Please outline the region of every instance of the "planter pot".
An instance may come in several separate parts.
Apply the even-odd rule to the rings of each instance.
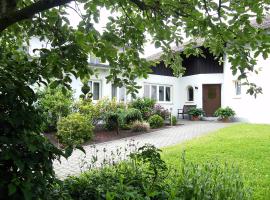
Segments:
[[[228,118],[222,118],[221,121],[225,123],[231,122],[230,121],[230,119]]]
[[[199,116],[191,116],[191,120],[194,121],[199,121],[200,120]]]

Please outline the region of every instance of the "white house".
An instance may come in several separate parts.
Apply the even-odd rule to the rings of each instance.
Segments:
[[[268,104],[270,101],[270,81],[269,77],[270,71],[270,59],[264,60],[260,57],[257,67],[261,69],[260,74],[250,74],[249,80],[262,87],[264,93],[258,95],[257,98],[246,93],[247,88],[237,81],[237,76],[233,76],[230,68],[230,64],[225,57],[225,62],[222,66],[204,49],[207,58],[199,57],[190,57],[184,60],[184,66],[186,66],[186,72],[181,78],[174,77],[170,68],[166,68],[162,62],[155,67],[152,67],[153,72],[149,75],[147,79],[140,79],[136,81],[141,88],[137,96],[140,97],[148,97],[156,100],[158,104],[172,111],[173,115],[177,115],[179,109],[186,105],[194,105],[205,110],[207,116],[213,116],[214,111],[218,108],[228,106],[232,108],[236,111],[236,120],[257,123],[270,123],[270,107]],[[117,88],[110,83],[106,83],[106,77],[109,73],[110,68],[108,65],[100,64],[98,60],[92,59],[90,65],[98,70],[99,73],[98,78],[91,79],[89,83],[92,89],[93,95],[93,100],[95,101],[104,97],[112,98],[116,98],[120,101],[126,102],[131,101],[131,96],[126,94],[125,88]],[[73,80],[72,87],[74,88],[76,97],[80,96],[80,90],[82,83],[78,80]],[[156,57],[156,54],[151,57]]]
[[[260,57],[256,67],[261,70],[259,74],[250,74],[248,78],[262,88],[264,94],[259,94],[256,99],[252,96],[246,93],[247,88],[237,81],[237,76],[233,76],[230,68],[230,64],[226,58],[222,67],[207,50],[203,49],[207,58],[192,56],[184,60],[183,64],[186,68],[185,74],[178,78],[173,76],[172,69],[165,67],[163,62],[152,68],[152,72],[147,79],[142,79],[136,80],[141,89],[137,95],[139,97],[148,97],[156,100],[158,104],[171,111],[174,115],[178,115],[178,109],[183,108],[183,105],[195,105],[205,111],[207,116],[213,116],[214,111],[220,107],[224,107],[228,106],[232,108],[236,111],[236,120],[257,123],[270,123],[270,77],[270,58],[266,60]],[[109,73],[110,68],[108,65],[100,63],[97,58],[90,58],[90,67],[98,69],[98,78],[93,77],[89,82],[93,95],[93,100],[96,101],[105,97],[112,98],[116,98],[120,101],[126,102],[131,101],[131,96],[126,94],[126,88],[117,88],[110,83],[106,83],[106,77]],[[75,92],[75,97],[78,98],[81,93],[82,82],[73,78],[72,87]],[[29,49],[38,48],[41,44],[34,38]],[[263,23],[264,28],[270,27],[270,18]],[[149,57],[149,59],[157,59],[162,53],[158,53]]]

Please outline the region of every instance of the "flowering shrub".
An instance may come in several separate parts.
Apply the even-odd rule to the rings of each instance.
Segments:
[[[169,117],[170,113],[168,110],[169,109],[164,109],[161,105],[157,104],[154,106],[153,114],[156,114],[162,117],[164,120]]]

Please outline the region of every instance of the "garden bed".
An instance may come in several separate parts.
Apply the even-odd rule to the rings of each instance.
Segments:
[[[125,138],[148,133],[160,130],[167,129],[175,127],[175,126],[173,126],[167,125],[163,126],[163,127],[155,129],[150,129],[149,131],[143,132],[133,132],[130,130],[120,130],[119,134],[117,135],[116,131],[110,131],[106,130],[101,127],[96,128],[96,129],[94,132],[94,139],[91,141],[85,143],[82,145],[88,145],[100,143]],[[56,146],[58,146],[58,142],[56,137],[55,135],[56,133],[54,132],[50,132],[52,133],[47,133],[43,134],[50,140],[50,142]],[[184,124],[177,124],[176,126],[177,126],[180,126]]]

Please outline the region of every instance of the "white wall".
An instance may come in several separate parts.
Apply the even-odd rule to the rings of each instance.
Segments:
[[[180,104],[182,106],[185,104],[193,104],[197,105],[198,108],[203,108],[203,92],[202,85],[205,84],[223,84],[223,74],[197,74],[199,75],[195,75],[184,77],[183,76],[180,80],[180,88],[179,93],[181,93]],[[187,99],[187,88],[188,86],[192,86],[194,89],[194,102],[188,102]],[[221,93],[223,92],[223,88],[221,85]],[[199,89],[195,89],[196,86]]]
[[[223,74],[203,74],[195,75],[184,77],[177,78],[175,77],[155,75],[150,74],[148,78],[147,79],[143,79],[138,81],[138,85],[142,86],[142,88],[139,93],[139,96],[142,97],[143,95],[143,84],[146,83],[154,83],[164,85],[168,85],[172,86],[172,102],[170,103],[162,103],[158,102],[158,105],[159,104],[165,108],[170,110],[171,107],[173,115],[177,115],[177,109],[183,108],[183,105],[197,105],[198,108],[202,108],[202,85],[205,84],[222,84],[223,82]],[[194,90],[194,100],[193,102],[189,102],[187,98],[187,90],[188,86],[192,86]],[[196,86],[199,89],[195,89]]]
[[[249,81],[255,83],[263,89],[263,94],[259,94],[256,99],[252,95],[246,94],[247,88],[246,86],[242,86],[242,94],[237,97],[234,94],[234,86],[233,81],[237,79],[237,76],[233,76],[230,67],[232,66],[226,60],[224,67],[224,92],[222,105],[223,107],[228,106],[232,107],[236,112],[236,120],[243,121],[255,123],[270,123],[270,63],[270,59],[265,60],[261,57],[260,57],[257,64],[256,68],[261,69],[261,70],[257,76],[255,73],[250,73],[248,77]]]
[[[177,77],[164,76],[149,74],[149,77],[146,79],[137,79],[137,85],[141,87],[137,96],[139,97],[143,97],[143,88],[144,84],[148,84],[167,85],[172,87],[171,95],[172,101],[170,102],[156,102],[168,110],[172,109],[173,115],[177,115],[177,109],[182,108],[186,104],[195,105],[199,108],[202,108],[202,84],[223,84],[223,74],[203,74],[190,76],[186,77],[176,78]],[[111,83],[106,83],[106,77],[109,72],[107,69],[99,69],[99,74],[98,78],[93,77],[92,80],[97,80],[101,81],[102,88],[101,95],[102,97],[106,97],[111,98]],[[81,93],[80,87],[81,89],[82,84],[79,80],[75,80],[72,82],[72,86],[75,91],[75,97],[78,98]],[[192,86],[194,89],[194,101],[192,102],[187,101],[187,90],[188,86]],[[128,100],[131,100],[130,95],[127,96]],[[199,89],[195,89],[196,86]]]
[[[179,82],[179,78],[167,76],[163,76],[150,74],[149,75],[147,79],[143,79],[137,80],[138,85],[142,87],[139,91],[138,95],[139,97],[143,97],[144,90],[143,88],[144,84],[153,84],[162,85],[171,86],[171,95],[172,101],[170,102],[161,102],[163,103],[157,102],[159,104],[166,109],[167,109],[170,111],[171,108],[172,110],[173,115],[176,115],[177,113],[177,109],[181,107],[180,106],[178,103],[178,102],[181,97],[179,92],[180,88]]]

